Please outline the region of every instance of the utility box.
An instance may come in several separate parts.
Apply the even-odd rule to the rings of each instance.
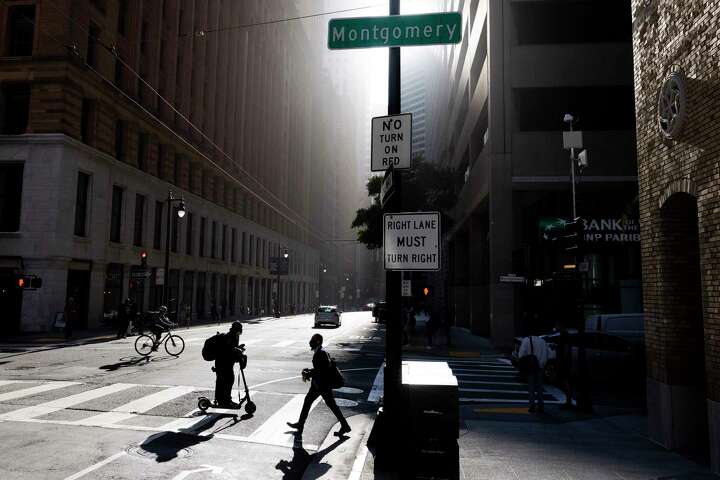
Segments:
[[[457,380],[446,362],[403,361],[402,368],[403,402],[405,415],[404,422],[406,433],[403,454],[402,478],[413,479],[459,479],[459,451],[458,447],[459,429],[459,404]]]

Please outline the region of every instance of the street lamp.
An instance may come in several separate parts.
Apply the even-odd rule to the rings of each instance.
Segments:
[[[182,193],[179,198],[175,196],[174,192],[169,191],[167,201],[168,208],[167,221],[166,247],[165,252],[164,276],[163,283],[163,304],[169,309],[168,303],[170,273],[169,271],[170,257],[170,240],[173,233],[172,230],[172,205],[177,202],[179,203],[177,214],[179,218],[183,218],[186,213],[186,209]]]
[[[280,261],[280,257],[276,257],[276,281],[275,304],[275,318],[280,318],[280,303],[279,299],[280,295],[280,267],[281,263]],[[283,257],[286,261],[289,257],[288,249],[284,246]]]

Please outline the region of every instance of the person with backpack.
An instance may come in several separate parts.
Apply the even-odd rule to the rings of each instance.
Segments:
[[[314,353],[312,361],[313,369],[303,369],[302,376],[304,381],[312,381],[309,390],[305,398],[298,422],[287,422],[287,425],[302,434],[311,406],[318,397],[322,397],[325,403],[338,419],[342,427],[335,434],[340,436],[350,432],[351,428],[339,408],[333,396],[332,388],[340,388],[343,384],[343,378],[334,361],[326,351],[322,349],[323,337],[319,334],[314,334],[309,341],[309,346]]]
[[[117,337],[118,339],[126,337],[128,328],[131,322],[133,322],[138,313],[137,308],[132,298],[128,297],[118,308],[118,326]]]
[[[528,382],[529,404],[529,412],[533,414],[536,410],[536,402],[538,414],[544,412],[543,389],[544,368],[548,357],[548,348],[546,342],[540,336],[531,335],[523,339],[518,353],[520,369],[527,375]]]
[[[242,324],[238,321],[234,321],[231,325],[227,333],[218,333],[212,337],[206,340],[202,350],[202,355],[205,360],[215,362],[213,369],[216,375],[215,400],[218,408],[233,409],[241,408],[237,403],[233,402],[231,397],[233,384],[235,380],[234,369],[234,363],[242,361],[243,357],[242,351],[239,347],[239,339],[243,329]]]

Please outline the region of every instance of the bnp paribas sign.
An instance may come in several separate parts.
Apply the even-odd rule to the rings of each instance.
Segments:
[[[396,15],[376,17],[343,18],[330,20],[328,27],[328,49],[343,49],[448,44],[456,44],[462,40],[462,18],[459,12],[413,15]]]

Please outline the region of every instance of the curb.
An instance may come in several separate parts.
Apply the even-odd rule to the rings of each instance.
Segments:
[[[368,451],[366,447],[367,439],[375,419],[375,413],[368,413],[355,415],[347,418],[348,422],[352,427],[352,431],[345,441],[337,444],[341,438],[334,435],[340,423],[335,424],[330,431],[317,452],[313,455],[312,460],[304,472],[302,479],[307,480],[323,479],[328,480],[356,480],[360,478]]]

